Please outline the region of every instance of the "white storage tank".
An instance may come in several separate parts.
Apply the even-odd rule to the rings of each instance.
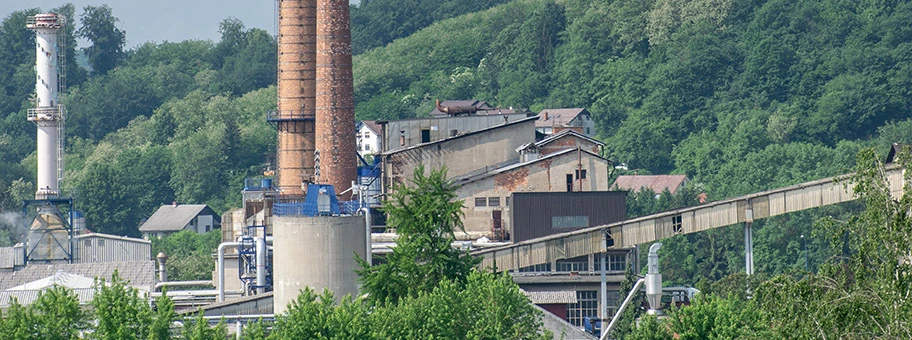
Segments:
[[[360,268],[355,260],[355,254],[365,259],[366,243],[366,229],[363,216],[273,216],[273,250],[274,313],[284,313],[287,305],[298,296],[299,292],[306,287],[310,287],[320,294],[326,288],[333,292],[337,300],[346,295],[357,296],[359,291],[358,276],[355,270]]]

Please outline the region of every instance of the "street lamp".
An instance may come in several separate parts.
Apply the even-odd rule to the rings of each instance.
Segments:
[[[809,272],[808,253],[807,244],[807,240],[805,237],[805,235],[801,234],[800,237],[802,239],[803,243],[804,250],[805,270]]]

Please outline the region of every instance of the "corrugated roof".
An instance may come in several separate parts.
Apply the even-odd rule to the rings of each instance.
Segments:
[[[52,264],[44,264],[32,263],[17,271],[11,272],[5,272],[0,275],[0,290],[4,290],[49,277],[60,271],[90,278],[102,278],[109,280],[116,269],[120,277],[129,282],[133,286],[148,291],[154,283],[154,260],[140,261],[111,262],[103,263],[84,263],[70,264],[66,263]]]
[[[622,175],[617,178],[614,184],[615,188],[623,190],[638,191],[645,187],[650,189],[656,193],[660,193],[667,189],[673,194],[687,179],[686,175]]]
[[[208,207],[206,205],[180,204],[178,205],[163,205],[138,229],[143,232],[166,231],[180,231],[195,217]]]
[[[540,112],[538,116],[540,119],[536,123],[536,127],[544,127],[565,126],[568,124],[580,114],[587,110],[583,108],[564,108],[562,109],[547,109]],[[546,115],[548,119],[545,119]]]
[[[543,146],[547,144],[565,137],[570,136],[574,136],[585,140],[593,143],[601,147],[605,146],[605,143],[575,131],[571,130],[565,130],[555,134],[551,135],[544,139],[535,143],[538,146]]]
[[[530,291],[522,290],[522,291],[525,295],[530,298],[533,304],[574,304],[578,302],[576,291],[558,290]]]
[[[537,119],[537,117],[528,117],[497,125],[459,135],[425,143],[418,144],[403,148],[391,150],[377,154],[381,156],[385,156],[410,150],[417,149],[427,146],[445,142],[460,138],[477,134],[513,125],[526,122]]]
[[[78,235],[75,237],[79,240],[89,238],[102,238],[129,242],[140,243],[151,244],[151,241],[143,239],[138,238],[134,238],[123,236],[119,236],[107,234],[99,233],[89,233],[87,234]]]
[[[55,286],[55,285],[65,287],[71,289],[92,288],[94,284],[94,279],[86,277],[81,275],[68,273],[61,270],[59,270],[52,275],[38,280],[33,281],[7,289],[9,291],[41,290]]]
[[[20,305],[29,305],[36,301],[39,295],[44,290],[20,290],[18,291],[0,291],[0,306],[10,306],[13,298],[15,298]],[[70,289],[76,296],[80,304],[90,304],[94,297],[94,288],[82,288],[80,289]]]

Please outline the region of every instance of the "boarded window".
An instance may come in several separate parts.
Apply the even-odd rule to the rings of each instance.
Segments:
[[[552,216],[552,228],[576,228],[585,227],[589,226],[589,216]]]
[[[500,206],[500,197],[489,197],[488,200],[488,206],[496,207]]]
[[[487,200],[485,197],[479,197],[475,198],[475,206],[478,207],[482,207],[486,206]]]

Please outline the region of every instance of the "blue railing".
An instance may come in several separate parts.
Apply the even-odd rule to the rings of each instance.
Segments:
[[[327,216],[350,215],[355,215],[361,207],[366,207],[368,204],[362,204],[358,201],[338,201],[338,208],[331,205],[320,205],[304,203],[274,203],[273,208],[273,215],[278,216]]]

